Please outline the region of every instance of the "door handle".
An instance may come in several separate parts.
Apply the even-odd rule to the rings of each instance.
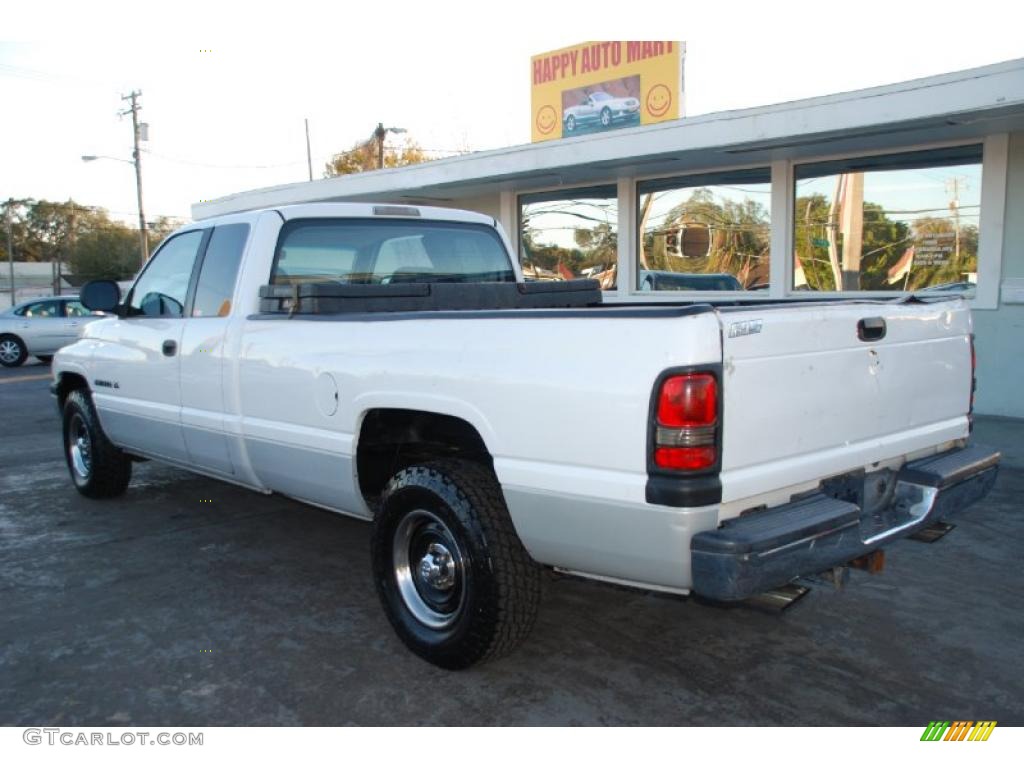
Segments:
[[[880,317],[870,317],[859,320],[857,326],[858,338],[862,341],[868,342],[881,340],[886,336],[886,322],[884,318]]]
[[[172,340],[165,340],[162,345],[162,352],[164,356],[173,357],[176,353],[177,349],[177,345],[176,341]]]

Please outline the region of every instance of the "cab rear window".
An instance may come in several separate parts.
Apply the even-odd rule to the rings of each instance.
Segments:
[[[332,219],[328,220],[296,220],[285,225],[280,236],[270,282],[277,285],[313,282],[334,282],[360,284],[455,282],[515,282],[515,277],[506,248],[494,229],[483,225],[429,221],[385,221],[377,219]]]

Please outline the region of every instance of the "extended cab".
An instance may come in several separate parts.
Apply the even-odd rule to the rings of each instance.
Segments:
[[[961,298],[795,302],[602,304],[595,282],[525,283],[500,226],[490,217],[456,210],[372,204],[310,204],[236,214],[189,224],[163,242],[122,301],[116,283],[90,283],[81,292],[87,306],[117,315],[92,324],[55,358],[54,373],[70,476],[81,493],[100,498],[124,492],[135,458],[153,458],[265,493],[275,492],[373,522],[372,561],[378,593],[392,625],[410,649],[436,664],[455,669],[508,651],[528,635],[539,600],[538,564],[627,585],[736,601],[867,554],[985,496],[995,480],[999,454],[969,443],[974,371],[970,312]]]

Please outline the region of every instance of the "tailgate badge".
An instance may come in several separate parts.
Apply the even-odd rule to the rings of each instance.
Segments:
[[[728,336],[732,338],[761,333],[763,323],[761,319],[750,320],[731,323],[729,329]]]

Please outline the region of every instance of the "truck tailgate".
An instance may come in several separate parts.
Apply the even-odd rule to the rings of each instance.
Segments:
[[[753,504],[776,501],[756,497],[837,474],[926,451],[967,435],[972,373],[969,310],[961,300],[927,304],[894,304],[878,302],[770,306],[719,310],[723,340],[723,406],[722,459],[723,503],[754,500]],[[884,323],[884,336],[877,338]]]

